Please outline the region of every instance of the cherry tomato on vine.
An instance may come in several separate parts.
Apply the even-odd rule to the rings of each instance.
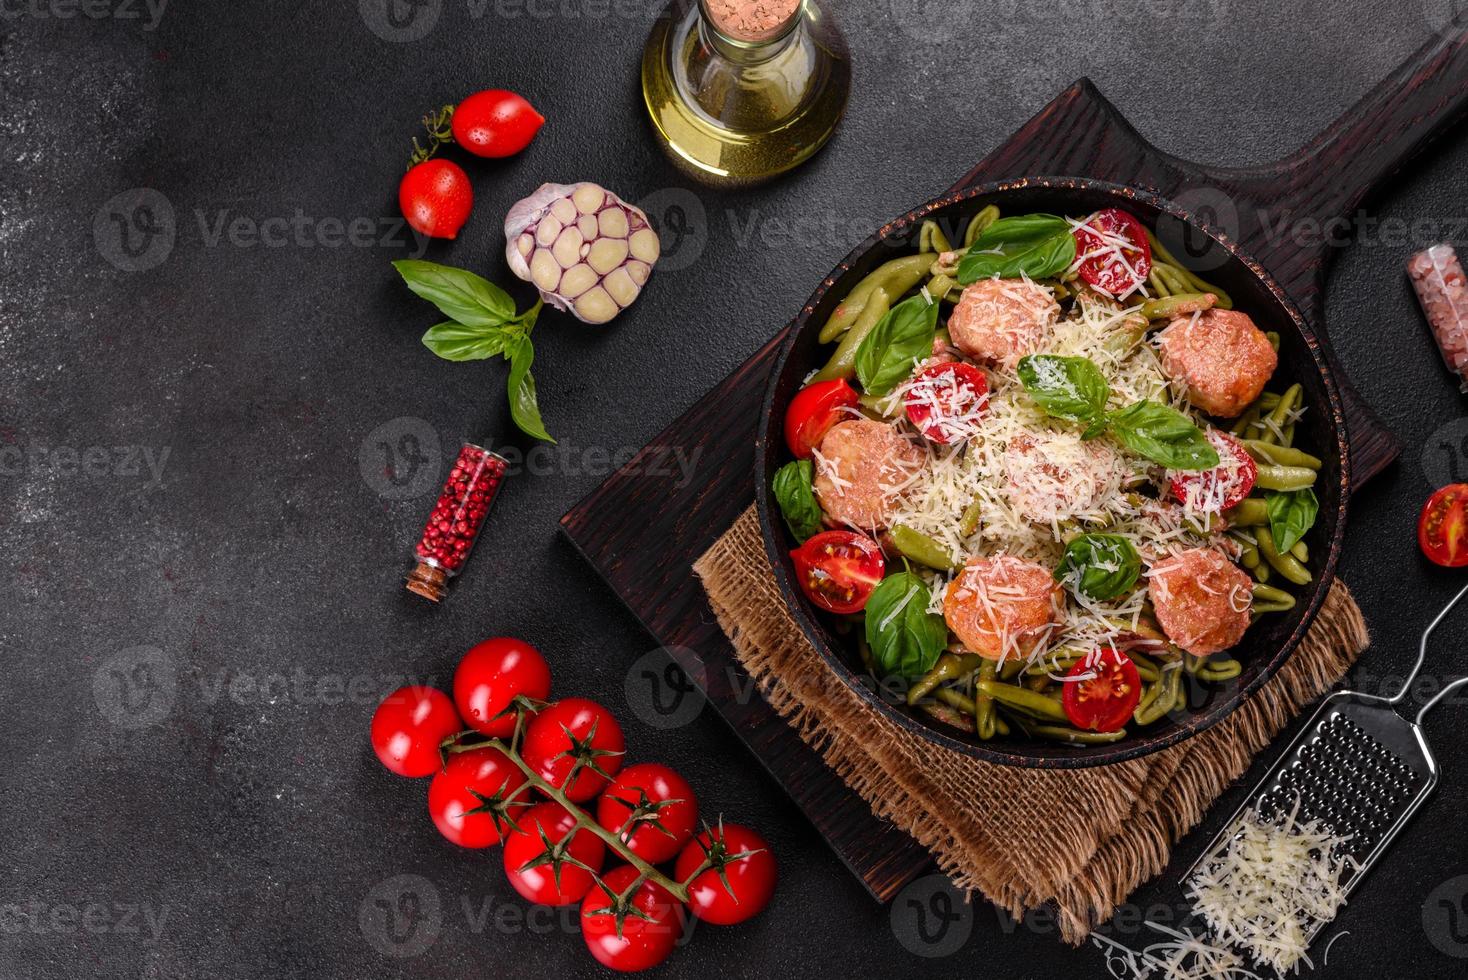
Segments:
[[[538,701],[546,698],[550,691],[551,677],[546,661],[536,648],[519,639],[499,637],[486,640],[470,649],[461,660],[455,672],[453,686],[454,700],[463,719],[476,730],[492,737],[507,738],[513,734],[515,722],[514,713],[501,715],[518,694]]]
[[[1216,429],[1209,429],[1207,437],[1220,458],[1220,465],[1211,470],[1197,471],[1170,471],[1170,492],[1175,499],[1200,512],[1215,513],[1234,507],[1246,498],[1255,486],[1258,474],[1257,465],[1241,441],[1229,433]]]
[[[1139,672],[1133,661],[1113,648],[1101,649],[1077,662],[1067,673],[1067,680],[1063,683],[1062,704],[1066,715],[1075,727],[1088,731],[1111,732],[1120,730],[1131,717],[1140,699],[1141,687]],[[1088,677],[1083,680],[1070,680],[1079,677]]]
[[[621,767],[625,745],[623,733],[611,712],[596,702],[580,698],[566,698],[541,710],[526,728],[521,757],[541,778],[565,792],[567,798],[574,802],[583,802],[597,795]],[[586,760],[573,780],[567,785],[573,767],[578,759]]]
[[[1117,298],[1129,295],[1146,281],[1152,266],[1151,246],[1144,227],[1138,219],[1123,210],[1111,208],[1100,211],[1090,216],[1083,225],[1072,230],[1077,243],[1078,275],[1087,283]]]
[[[503,857],[506,876],[517,892],[528,901],[549,906],[571,905],[581,900],[594,886],[594,873],[600,871],[605,857],[605,844],[589,830],[576,830],[576,818],[558,803],[546,801],[527,810],[516,818],[520,830],[511,832],[505,839]]]
[[[790,451],[798,459],[809,459],[828,430],[846,414],[842,409],[858,405],[858,395],[845,379],[838,379],[809,385],[797,392],[790,404],[784,422],[784,433]]]
[[[443,692],[424,686],[407,686],[387,696],[376,709],[371,724],[371,742],[380,761],[393,773],[411,777],[424,777],[436,772],[442,767],[441,742],[462,730],[462,723],[451,700]]]
[[[805,595],[817,606],[835,614],[851,614],[861,610],[883,577],[886,563],[879,545],[865,535],[843,530],[832,530],[816,534],[791,553],[797,581]]]
[[[626,827],[631,833],[621,838],[636,855],[652,864],[660,864],[672,859],[692,837],[697,825],[697,802],[691,786],[677,773],[666,765],[655,763],[639,763],[623,769],[603,793],[597,804],[597,823],[612,833],[621,834]],[[628,820],[634,821],[629,829]]]
[[[496,800],[528,800],[529,792],[514,793],[526,783],[526,776],[499,750],[488,747],[452,754],[443,770],[434,775],[428,791],[428,810],[433,823],[444,837],[452,843],[468,848],[485,848],[499,843],[509,827],[487,808]],[[517,810],[511,808],[511,818],[516,819]]]
[[[963,441],[987,408],[989,387],[986,377],[978,367],[961,362],[947,362],[930,365],[919,371],[903,396],[907,417],[929,441],[943,445]]]
[[[454,110],[451,126],[455,141],[466,150],[480,157],[499,158],[513,156],[528,147],[546,120],[524,97],[506,90],[492,89],[475,93],[462,100]]]
[[[1424,506],[1418,523],[1418,542],[1425,556],[1434,563],[1446,567],[1460,567],[1468,564],[1468,484],[1459,483],[1445,486],[1435,492]]]
[[[688,885],[689,894],[688,905],[695,916],[711,924],[730,925],[744,921],[763,910],[773,894],[777,876],[775,861],[767,843],[754,830],[735,824],[723,823],[719,828],[701,833],[682,850],[675,865],[675,879],[684,883],[703,863],[712,862],[714,866],[698,874]],[[727,889],[720,876],[719,867],[728,881]]]
[[[584,897],[581,909],[582,934],[589,951],[604,967],[623,972],[635,972],[651,968],[665,961],[674,949],[682,932],[681,909],[675,898],[662,886],[652,881],[645,881],[629,896],[627,904],[634,911],[624,910],[618,922],[617,896],[629,888],[638,876],[637,870],[628,864],[607,871],[602,880],[606,888],[595,887]]]
[[[413,165],[402,178],[399,189],[399,205],[410,227],[422,234],[432,237],[453,239],[468,219],[473,201],[472,189],[467,176],[462,169],[450,161],[435,158]]]

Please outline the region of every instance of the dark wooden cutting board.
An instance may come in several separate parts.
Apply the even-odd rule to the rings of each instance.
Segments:
[[[753,501],[753,449],[766,382],[787,331],[782,331],[665,430],[643,452],[576,505],[560,521],[567,536],[690,677],[700,682],[712,704],[876,898],[886,900],[933,864],[929,853],[904,832],[875,816],[757,694],[716,622],[691,566]],[[953,191],[988,181],[1029,176],[1083,176],[1146,188],[1174,200],[1220,237],[1232,240],[1273,275],[1323,337],[1323,277],[1335,249],[1330,231],[1346,228],[1368,193],[1468,109],[1468,35],[1455,32],[1438,36],[1300,151],[1272,165],[1252,168],[1217,168],[1182,161],[1150,146],[1087,79],[1073,84],[954,185]],[[1392,462],[1400,447],[1353,390],[1327,344],[1324,352],[1341,385],[1357,486]],[[659,476],[656,463],[671,449],[702,453],[691,479],[680,485]]]

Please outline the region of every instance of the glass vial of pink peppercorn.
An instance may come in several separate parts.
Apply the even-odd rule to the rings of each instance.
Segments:
[[[464,444],[447,478],[415,550],[418,564],[408,578],[406,586],[409,591],[436,602],[446,595],[448,580],[460,572],[486,519],[506,471],[507,463],[504,458],[480,446]]]

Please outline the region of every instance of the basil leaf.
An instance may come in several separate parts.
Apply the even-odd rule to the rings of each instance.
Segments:
[[[1042,354],[1024,356],[1018,363],[1018,375],[1027,392],[1051,416],[1078,422],[1093,423],[1087,431],[1089,437],[1099,436],[1100,431],[1091,432],[1095,422],[1101,418],[1110,394],[1109,385],[1099,368],[1089,359],[1082,357],[1066,357]]]
[[[772,489],[783,516],[792,533],[798,541],[803,542],[820,531],[822,527],[822,511],[813,493],[813,463],[809,460],[798,460],[786,464],[777,471],[772,482]]]
[[[508,380],[508,392],[512,419],[523,432],[537,439],[556,443],[546,430],[539,411],[535,382],[530,372],[534,356],[533,347],[527,335],[515,335],[505,349],[511,365]]]
[[[1068,269],[1076,258],[1076,241],[1066,219],[1046,214],[1030,214],[998,219],[984,231],[959,261],[956,281],[965,285],[987,278],[1017,278],[1023,276],[1040,279],[1056,277]]]
[[[437,306],[439,310],[452,319],[468,326],[491,327],[498,326],[515,317],[515,303],[508,294],[482,277],[467,271],[422,260],[397,260],[393,264],[413,293]]]
[[[1313,527],[1319,512],[1319,501],[1311,488],[1288,492],[1268,491],[1265,495],[1267,513],[1272,537],[1279,552],[1286,552],[1295,544]]]
[[[448,320],[431,328],[423,336],[422,343],[441,358],[455,362],[483,359],[502,353],[505,348],[507,332],[501,327],[474,327]]]
[[[910,298],[891,308],[862,341],[855,356],[855,365],[858,378],[866,393],[884,396],[913,373],[915,360],[931,356],[938,315],[938,305],[919,295]]]
[[[1143,400],[1109,415],[1112,430],[1118,440],[1131,451],[1170,469],[1185,470],[1206,470],[1219,466],[1219,456],[1203,431],[1189,417],[1166,405]]]
[[[887,576],[874,590],[865,607],[865,633],[875,664],[884,675],[916,679],[931,670],[947,643],[948,630],[943,617],[926,612],[930,593],[926,582],[915,573],[904,571]]]
[[[1080,535],[1069,543],[1054,574],[1056,580],[1075,591],[1098,601],[1113,599],[1131,591],[1137,583],[1141,569],[1140,556],[1129,539],[1113,534],[1089,533]]]

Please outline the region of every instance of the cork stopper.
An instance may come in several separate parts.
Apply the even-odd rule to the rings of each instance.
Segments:
[[[798,13],[802,0],[704,0],[704,8],[709,19],[716,30],[731,40],[747,43],[762,43],[779,37],[787,31]]]
[[[407,590],[431,601],[438,602],[446,596],[448,576],[444,571],[425,562],[419,562],[406,581]]]

